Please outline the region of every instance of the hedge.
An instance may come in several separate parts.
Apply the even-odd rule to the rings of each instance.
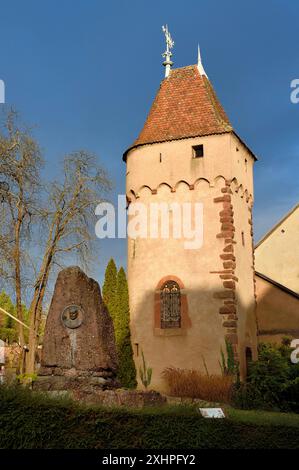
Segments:
[[[234,449],[273,448],[299,448],[299,437],[298,428],[289,426],[259,425],[238,422],[229,419],[221,420],[208,420],[201,417],[195,410],[182,407],[135,411],[94,407],[80,405],[68,400],[48,397],[44,395],[17,388],[8,388],[1,386],[0,391],[0,449],[26,449],[30,448],[41,449],[123,449],[127,448],[154,449],[192,449],[230,448]]]

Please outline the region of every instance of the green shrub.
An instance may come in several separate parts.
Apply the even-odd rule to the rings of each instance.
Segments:
[[[0,312],[0,323],[2,326],[0,329],[0,339],[11,344],[19,341],[19,327],[16,321],[11,317]],[[16,317],[17,315],[16,307],[13,303],[9,295],[3,290],[0,294],[0,307],[4,309],[7,312]],[[23,303],[22,306],[23,320],[27,325],[29,322],[29,313],[25,305]],[[26,343],[28,340],[28,330],[24,328],[24,334]]]
[[[289,367],[288,363],[279,350],[274,346],[270,344],[262,344],[259,349],[259,356],[258,361],[252,362],[249,366],[249,382],[258,395],[264,398],[265,402],[268,403],[279,404],[280,399],[280,395],[283,390],[288,379]]]
[[[288,382],[285,387],[281,394],[281,409],[285,409],[287,411],[292,411],[298,413],[299,413],[299,376],[295,378],[295,379]]]
[[[15,342],[18,342],[19,335],[17,330],[14,328],[13,328],[4,327],[0,328],[0,338],[1,340],[6,342],[9,344],[11,344]]]
[[[4,310],[12,315],[16,316],[16,308],[12,301],[10,297],[6,292],[2,290],[0,294],[0,307],[4,309]],[[1,313],[0,315],[4,317],[4,319],[3,326],[8,329],[10,329],[14,328],[15,324],[15,322],[12,318]]]
[[[269,409],[298,412],[299,408],[299,368],[298,364],[293,364],[290,359],[291,352],[290,341],[285,338],[281,345],[269,344],[259,344],[258,360],[250,363],[249,366],[247,383],[240,384],[235,387],[234,400],[235,405],[242,408],[253,409]]]

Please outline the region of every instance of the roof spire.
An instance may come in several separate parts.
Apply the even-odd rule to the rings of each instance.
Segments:
[[[172,53],[171,50],[174,46],[174,42],[168,30],[168,26],[166,25],[167,26],[162,26],[162,31],[163,31],[165,35],[166,45],[166,50],[162,55],[162,57],[165,57],[165,62],[164,60],[163,64],[165,67],[165,77],[167,78],[169,75],[173,63],[171,60]]]
[[[205,75],[208,78],[206,73],[202,64],[200,49],[199,43],[198,45],[198,65],[197,63],[198,70],[201,75]]]

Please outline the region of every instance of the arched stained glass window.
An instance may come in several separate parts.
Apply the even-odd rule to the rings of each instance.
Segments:
[[[161,304],[161,328],[181,328],[181,295],[179,285],[175,281],[169,280],[163,286],[161,290],[160,296]]]

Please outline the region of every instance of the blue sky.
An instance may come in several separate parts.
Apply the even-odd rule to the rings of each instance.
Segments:
[[[297,0],[267,0],[263,1],[211,0],[150,0],[109,0],[58,0],[2,0],[0,6],[0,78],[6,83],[6,103],[18,109],[24,121],[36,126],[35,135],[42,146],[47,163],[45,168],[46,176],[50,178],[58,173],[58,161],[64,153],[83,147],[95,152],[115,183],[112,199],[125,190],[125,165],[122,161],[122,153],[136,137],[141,128],[163,75],[162,58],[164,43],[161,26],[167,22],[175,41],[174,56],[175,68],[196,62],[197,44],[200,43],[205,68],[228,115],[236,130],[260,159],[255,168],[255,240],[259,239],[271,226],[299,201],[299,138],[299,106],[290,102],[290,81],[299,77],[298,32],[299,4]],[[107,260],[113,255],[119,264],[126,263],[126,241],[99,241],[97,278],[101,281]]]

